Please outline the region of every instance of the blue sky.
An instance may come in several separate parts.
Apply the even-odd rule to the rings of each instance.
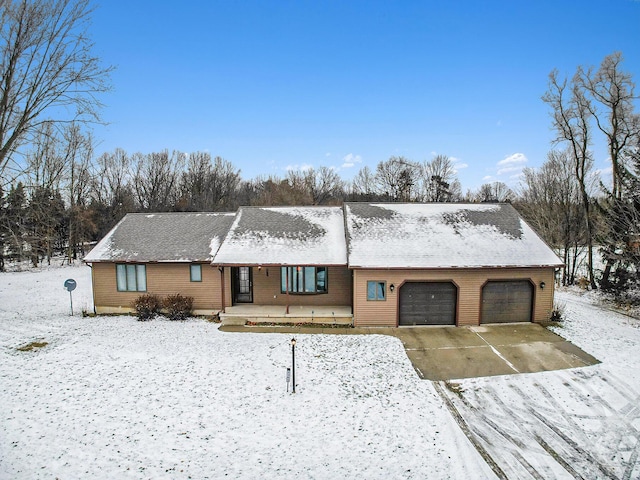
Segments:
[[[106,63],[115,65],[112,92],[104,96],[106,127],[96,127],[97,154],[120,147],[131,153],[163,150],[206,151],[231,161],[246,179],[268,174],[285,175],[287,168],[334,166],[343,178],[350,180],[361,167],[400,155],[416,161],[428,160],[438,153],[455,158],[463,191],[498,180],[517,187],[520,168],[540,166],[553,141],[548,107],[540,99],[546,90],[548,73],[554,68],[571,77],[578,65],[598,65],[607,54],[621,50],[625,68],[640,83],[640,0],[520,1],[217,1],[107,0],[97,7],[91,29],[97,52]],[[606,150],[595,144],[596,167],[607,168]]]

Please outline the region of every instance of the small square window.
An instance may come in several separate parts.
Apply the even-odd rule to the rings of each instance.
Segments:
[[[190,265],[190,281],[193,282],[201,282],[202,280],[202,271],[201,267],[203,267],[199,264],[194,264]]]
[[[382,281],[367,281],[367,301],[384,301],[386,292],[386,282]]]

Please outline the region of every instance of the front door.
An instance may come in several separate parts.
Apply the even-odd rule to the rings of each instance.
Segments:
[[[252,278],[252,271],[251,267],[233,267],[232,271],[234,304],[239,303],[253,303]]]

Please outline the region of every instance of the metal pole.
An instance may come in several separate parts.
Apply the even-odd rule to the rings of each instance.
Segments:
[[[69,291],[70,297],[70,302],[71,312],[71,316],[73,316],[73,307],[72,298],[72,294],[71,290]]]
[[[296,341],[294,337],[291,342],[292,346],[292,393],[296,393],[296,389],[295,370],[295,347]]]

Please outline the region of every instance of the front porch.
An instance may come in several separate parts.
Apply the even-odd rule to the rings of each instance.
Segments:
[[[244,325],[248,323],[278,323],[287,324],[292,323],[296,324],[301,323],[328,324],[351,326],[353,322],[353,316],[351,306],[289,306],[287,311],[287,306],[245,304],[228,307],[219,314],[222,325]]]

